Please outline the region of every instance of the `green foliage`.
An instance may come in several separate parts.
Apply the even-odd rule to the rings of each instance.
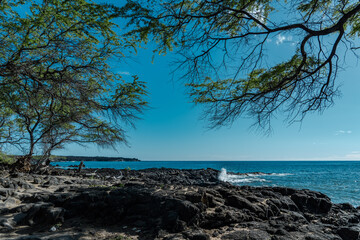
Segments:
[[[346,52],[339,50],[348,49],[355,51],[360,49],[356,38],[360,33],[360,5],[359,1],[309,0],[282,1],[260,0],[212,0],[208,1],[172,0],[153,1],[149,0],[129,0],[118,14],[126,19],[130,27],[127,36],[146,43],[152,39],[158,44],[154,52],[163,53],[174,50],[179,54],[179,69],[185,70],[183,75],[195,104],[206,104],[205,113],[209,118],[211,127],[217,127],[226,124],[230,124],[240,116],[254,117],[261,126],[269,126],[270,119],[279,110],[287,113],[289,123],[302,119],[309,112],[322,110],[332,105],[334,97],[338,96],[338,87],[335,81]],[[293,42],[286,56],[268,56],[266,51],[270,44],[282,44],[286,36],[290,36]]]
[[[11,164],[15,163],[16,159],[12,156],[7,155],[4,153],[0,151],[0,163],[7,164],[11,165]]]
[[[0,141],[4,144],[11,144],[22,148],[27,155],[32,155],[34,151],[41,152],[46,159],[52,150],[61,148],[67,143],[94,143],[104,147],[113,146],[120,142],[126,142],[124,130],[120,123],[133,124],[133,120],[140,114],[147,104],[143,98],[146,94],[145,84],[133,75],[133,80],[129,81],[124,80],[121,75],[114,72],[108,64],[108,60],[121,59],[125,57],[125,53],[130,53],[135,50],[133,42],[116,34],[118,27],[113,21],[116,15],[116,8],[108,5],[96,4],[90,1],[82,0],[46,0],[42,1],[2,1],[0,11],[0,49],[0,93],[0,119],[3,125],[0,131]],[[19,8],[25,9],[26,14],[19,14]]]
[[[269,69],[262,68],[260,69],[256,69],[249,73],[247,78],[235,80],[233,79],[229,79],[214,81],[207,77],[203,83],[197,84],[195,83],[187,84],[190,88],[190,95],[193,97],[196,104],[211,103],[215,102],[221,99],[225,101],[224,99],[244,101],[245,96],[246,94],[250,98],[257,94],[260,94],[264,92],[271,92],[275,89],[289,92],[294,88],[293,84],[303,75],[298,70],[299,65],[303,64],[301,56],[295,55],[291,60],[279,64]],[[307,71],[313,70],[316,64],[311,57],[306,64]]]
[[[133,28],[125,35],[133,37],[138,41],[148,42],[151,38],[158,44],[158,48],[154,51],[164,55],[167,51],[172,51],[175,47],[188,45],[192,39],[186,37],[186,34],[193,33],[198,34],[197,30],[207,26],[207,29],[202,29],[209,33],[216,33],[220,34],[224,33],[233,36],[238,35],[249,22],[246,17],[247,13],[251,13],[256,16],[261,14],[261,18],[267,19],[268,15],[275,10],[271,5],[272,1],[268,0],[261,0],[255,1],[249,0],[235,1],[237,0],[215,1],[199,1],[177,0],[164,0],[155,2],[150,0],[128,0],[126,5],[120,10],[120,16],[127,18],[129,20],[127,25]],[[249,26],[255,29],[259,29],[259,24],[254,23]],[[201,33],[197,36],[201,38]]]

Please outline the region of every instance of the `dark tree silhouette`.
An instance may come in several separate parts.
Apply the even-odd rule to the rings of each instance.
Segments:
[[[52,150],[61,148],[67,143],[93,143],[103,146],[114,146],[120,142],[126,142],[124,124],[133,124],[133,120],[141,114],[146,104],[143,98],[146,94],[144,83],[138,80],[135,75],[131,81],[126,81],[108,65],[108,61],[123,59],[125,53],[130,53],[133,49],[134,42],[121,37],[116,34],[117,28],[113,21],[117,9],[110,6],[97,4],[84,0],[45,0],[41,2],[23,1],[2,1],[0,7],[0,122],[0,141],[2,145],[11,144],[24,149],[25,159],[30,159],[35,152],[44,156],[38,161],[38,165],[46,160]],[[23,13],[20,9],[28,11]]]
[[[241,116],[250,116],[255,118],[258,125],[268,129],[272,116],[278,111],[286,112],[290,123],[297,120],[302,120],[307,112],[322,111],[333,103],[334,97],[338,95],[338,86],[335,80],[339,69],[343,63],[340,57],[345,56],[345,50],[350,50],[355,54],[359,48],[357,39],[360,31],[360,3],[356,1],[310,0],[275,1],[267,0],[201,0],[197,1],[179,0],[152,1],[131,0],[121,9],[120,15],[128,19],[130,28],[128,35],[143,41],[155,40],[158,44],[158,52],[161,54],[173,49],[180,54],[179,67],[186,70],[184,77],[190,88],[190,94],[196,103],[207,105],[206,116],[209,118],[212,128],[231,123]],[[270,41],[285,34],[293,36],[296,47],[292,52],[288,52],[287,60],[280,62],[268,61],[264,58]]]

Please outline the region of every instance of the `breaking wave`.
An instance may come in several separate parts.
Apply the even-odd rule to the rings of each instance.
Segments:
[[[271,182],[268,180],[263,178],[263,177],[268,176],[284,176],[293,175],[289,173],[270,173],[272,174],[260,173],[257,174],[253,173],[240,175],[234,174],[229,174],[225,168],[222,168],[220,173],[218,177],[219,180],[225,182],[234,183],[232,184],[241,183],[261,182]]]
[[[294,174],[288,173],[271,173],[270,176],[289,176]]]

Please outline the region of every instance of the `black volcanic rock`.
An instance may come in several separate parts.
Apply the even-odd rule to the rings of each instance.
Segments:
[[[57,156],[52,160],[55,161],[96,161],[118,161],[135,162],[139,162],[140,160],[136,158],[115,157],[110,157],[92,156]]]
[[[66,170],[62,176],[55,170],[51,170],[52,176],[44,175],[28,175],[3,177],[0,182],[3,189],[1,195],[5,199],[14,198],[20,202],[20,206],[0,206],[0,213],[4,212],[4,217],[0,217],[0,239],[21,239],[17,238],[6,238],[20,226],[27,227],[29,232],[40,239],[56,239],[48,237],[49,231],[42,235],[41,231],[56,225],[61,229],[55,234],[76,234],[80,232],[91,239],[110,239],[114,230],[105,231],[107,235],[96,235],[96,232],[106,229],[113,229],[129,236],[136,235],[138,239],[190,239],[194,240],[225,239],[254,239],[258,240],[319,239],[348,240],[359,239],[360,211],[349,204],[333,204],[327,196],[317,192],[277,187],[266,187],[234,186],[217,180],[218,171],[213,169],[191,170],[161,169],[150,169],[138,171],[100,169],[79,173]],[[31,187],[26,184],[34,184],[35,179],[41,184]],[[29,195],[26,191],[34,193]]]

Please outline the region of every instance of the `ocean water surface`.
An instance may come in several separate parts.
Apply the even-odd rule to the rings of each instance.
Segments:
[[[298,189],[308,189],[321,192],[329,196],[333,202],[338,203],[348,202],[355,206],[360,206],[360,161],[152,161],[130,162],[95,162],[85,162],[86,168],[110,168],[121,169],[128,168],[135,170],[150,168],[159,168],[163,167],[167,168],[186,169],[201,169],[212,168],[222,171],[219,175],[220,180],[227,181],[235,185],[268,186],[279,186],[290,187]],[[54,162],[53,165],[57,164],[65,168],[71,165],[78,165],[80,162]],[[235,175],[231,173],[243,173],[260,172],[264,174]]]

